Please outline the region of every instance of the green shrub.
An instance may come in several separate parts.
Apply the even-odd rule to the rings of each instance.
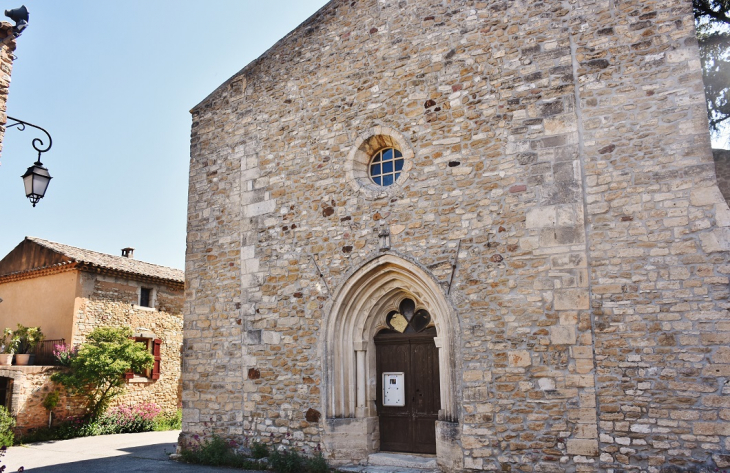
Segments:
[[[27,432],[16,439],[15,444],[18,445],[55,440],[63,440],[88,436],[99,435],[99,429],[96,423],[91,422],[84,418],[80,417],[70,417],[51,427],[42,427],[28,430]]]
[[[17,440],[16,444],[23,444],[54,440],[62,440],[80,437],[126,433],[146,432],[155,430],[158,425],[157,419],[162,418],[164,422],[174,423],[174,419],[179,417],[178,413],[160,414],[160,409],[153,403],[143,403],[132,406],[117,406],[104,413],[95,419],[91,419],[87,417],[70,417],[50,428],[45,427],[29,430]]]
[[[43,401],[43,405],[48,411],[52,411],[58,404],[60,399],[60,395],[58,391],[54,390],[47,394]]]
[[[182,421],[182,411],[183,410],[179,409],[174,412],[163,412],[158,415],[154,420],[154,430],[157,431],[180,430]]]
[[[181,457],[185,462],[204,465],[219,466],[227,466],[241,469],[252,470],[264,470],[268,468],[264,462],[252,460],[243,455],[236,453],[233,449],[235,442],[228,442],[214,434],[210,440],[199,442],[197,436],[194,437],[199,444],[191,446],[181,449]]]
[[[306,471],[309,473],[327,473],[330,471],[329,466],[327,462],[320,451],[314,457],[310,457],[306,459]]]
[[[66,419],[50,430],[55,433],[56,439],[61,440],[69,439],[79,437],[83,437],[95,435],[96,426],[87,419],[82,417],[71,417]],[[39,432],[46,429],[38,429]],[[25,438],[22,439],[25,443]]]
[[[284,450],[280,451],[275,449],[274,450],[269,457],[271,468],[275,473],[300,473],[304,472],[304,458],[297,452],[293,450]]]
[[[4,407],[0,405],[0,445],[7,447],[8,446],[12,446],[14,442],[14,435],[13,428],[15,427],[16,423],[15,419],[11,416],[8,410]]]
[[[318,446],[318,451],[314,457],[309,457],[302,455],[295,450],[274,450],[269,456],[270,465],[272,470],[277,473],[328,473],[330,469]]]
[[[251,455],[253,459],[259,459],[268,457],[270,453],[267,445],[259,442],[253,442],[251,449]]]
[[[44,442],[58,439],[55,429],[50,429],[46,427],[41,427],[43,428],[31,429],[24,434],[14,439],[14,445],[22,445],[32,443],[40,442]]]
[[[142,344],[134,341],[130,327],[96,327],[86,338],[86,342],[81,345],[77,354],[71,357],[68,370],[58,372],[52,375],[52,380],[65,386],[69,393],[83,395],[87,402],[87,411],[94,419],[102,415],[113,398],[122,394],[126,385],[124,374],[129,371],[140,372],[153,366],[154,358]]]

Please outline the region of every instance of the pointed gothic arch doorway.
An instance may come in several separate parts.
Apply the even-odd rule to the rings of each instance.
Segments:
[[[383,438],[378,409],[378,391],[382,389],[379,379],[376,337],[380,333],[395,328],[390,317],[404,299],[410,299],[420,308],[428,312],[430,320],[420,328],[428,329],[433,361],[430,376],[438,387],[436,407],[431,419],[421,419],[434,425],[435,449],[438,459],[456,457],[454,449],[459,449],[456,402],[458,386],[455,380],[455,353],[453,348],[457,337],[458,324],[442,288],[434,277],[416,263],[392,254],[384,254],[373,258],[351,274],[335,293],[326,321],[323,340],[323,362],[324,380],[323,405],[326,421],[323,439],[325,447],[336,463],[341,461],[362,460],[369,454],[387,448],[387,434]]]

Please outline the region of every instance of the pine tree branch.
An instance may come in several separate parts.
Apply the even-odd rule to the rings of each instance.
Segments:
[[[730,26],[730,17],[727,16],[728,10],[728,5],[725,5],[726,2],[717,2],[714,6],[712,0],[693,0],[693,7],[695,19],[699,21],[703,17]],[[713,10],[713,6],[719,9],[719,11]]]

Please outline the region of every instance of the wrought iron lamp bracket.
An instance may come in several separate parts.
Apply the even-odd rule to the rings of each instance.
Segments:
[[[6,128],[16,127],[20,131],[24,131],[27,125],[28,126],[35,128],[43,132],[48,138],[48,143],[45,147],[44,141],[39,138],[34,138],[32,141],[32,146],[38,153],[38,158],[35,164],[38,165],[42,165],[41,160],[41,154],[50,150],[52,146],[52,139],[49,133],[44,128],[22,120],[13,117],[7,116],[8,121],[12,121],[15,123],[6,123]]]

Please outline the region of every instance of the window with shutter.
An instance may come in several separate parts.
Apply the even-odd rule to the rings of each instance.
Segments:
[[[140,373],[135,373],[130,370],[123,375],[126,380],[132,380],[136,378],[137,382],[142,381],[146,378],[156,380],[160,378],[161,364],[161,349],[162,339],[154,339],[143,337],[134,337],[135,341],[144,345],[154,357],[153,366],[152,368]]]
[[[154,357],[154,363],[152,373],[152,379],[159,379],[160,375],[161,359],[161,345],[162,341],[159,339],[154,339],[152,345],[152,353]]]

